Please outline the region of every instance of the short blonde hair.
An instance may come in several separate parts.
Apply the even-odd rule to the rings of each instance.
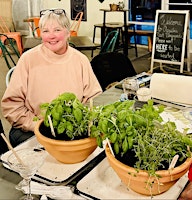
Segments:
[[[41,16],[39,23],[39,26],[40,30],[43,28],[48,21],[57,21],[60,26],[67,29],[69,32],[70,30],[70,23],[69,19],[66,15],[65,13],[59,14],[61,15],[56,14],[53,12],[49,10],[47,10],[45,14]]]

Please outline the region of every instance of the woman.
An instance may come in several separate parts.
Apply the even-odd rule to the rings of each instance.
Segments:
[[[11,123],[12,127],[9,135],[11,144],[15,146],[34,135],[33,131],[35,126],[34,116],[35,117],[40,115],[40,111],[39,107],[41,103],[49,102],[64,92],[73,92],[81,102],[85,103],[90,99],[100,94],[102,90],[97,79],[92,70],[92,68],[88,59],[84,54],[69,46],[68,41],[70,34],[70,24],[65,12],[63,9],[54,9],[50,10],[44,10],[40,12],[40,20],[39,24],[42,40],[43,43],[24,53],[19,60],[1,102],[2,111],[5,118]]]

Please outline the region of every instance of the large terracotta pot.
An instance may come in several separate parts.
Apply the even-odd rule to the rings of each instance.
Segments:
[[[51,139],[43,135],[39,132],[39,128],[43,120],[40,120],[37,124],[35,128],[34,132],[40,144],[43,145],[47,152],[60,162],[68,164],[78,163],[85,160],[96,148],[97,146],[96,139],[94,138],[88,138],[77,140],[71,141],[67,141]]]
[[[124,184],[129,188],[138,193],[145,195],[157,195],[162,193],[166,191],[177,182],[177,180],[187,172],[192,162],[192,158],[188,158],[183,164],[177,167],[170,171],[166,170],[161,170],[156,173],[162,177],[158,179],[153,177],[149,178],[149,176],[147,172],[143,170],[139,170],[137,173],[135,168],[128,166],[122,163],[113,156],[108,146],[107,145],[105,151],[110,165],[117,174]],[[151,189],[149,184],[147,183],[152,183],[151,187]]]

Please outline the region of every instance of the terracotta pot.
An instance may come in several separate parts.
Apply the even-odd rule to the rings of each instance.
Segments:
[[[158,179],[156,179],[153,177],[149,178],[149,176],[147,172],[143,170],[139,170],[137,173],[135,168],[128,166],[122,163],[114,157],[113,156],[108,146],[107,145],[105,151],[110,165],[117,174],[124,184],[129,188],[136,192],[141,194],[150,196],[151,195],[157,195],[162,193],[166,191],[177,182],[177,180],[187,172],[192,162],[192,158],[188,158],[183,164],[177,167],[170,171],[166,170],[160,170],[156,173],[162,177]],[[150,189],[150,185],[146,183],[151,183],[154,182]]]
[[[39,132],[39,128],[43,120],[40,120],[37,124],[35,128],[34,132],[40,144],[43,145],[47,152],[60,162],[68,164],[78,163],[85,160],[96,148],[97,146],[96,139],[94,138],[87,138],[78,140],[70,141],[66,141],[51,139],[43,135]]]
[[[119,9],[119,5],[115,4],[109,4],[111,12],[112,11],[117,11]]]

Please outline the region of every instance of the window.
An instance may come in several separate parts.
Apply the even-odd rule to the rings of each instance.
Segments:
[[[129,0],[130,18],[130,20],[135,21],[154,21],[155,19],[155,14],[157,9],[161,9],[161,0]]]
[[[130,21],[147,22],[154,22],[155,20],[156,9],[161,9],[161,0],[129,0],[129,11],[130,9],[129,15],[129,19]],[[154,26],[152,25],[145,24],[141,25],[136,24],[136,30],[154,30]],[[148,44],[148,40],[146,36],[136,36],[137,44],[142,44],[146,45]],[[131,38],[131,42],[133,42],[133,38]]]
[[[191,15],[192,11],[192,0],[169,0],[169,3],[172,5],[169,5],[169,10],[189,10],[190,12],[190,37],[192,40],[192,13]],[[173,5],[174,4],[176,5]]]
[[[190,13],[192,13],[192,0],[169,0],[169,3],[172,5],[169,5],[169,10],[190,10]],[[192,16],[189,17],[192,19]],[[173,5],[174,4],[176,5]]]

